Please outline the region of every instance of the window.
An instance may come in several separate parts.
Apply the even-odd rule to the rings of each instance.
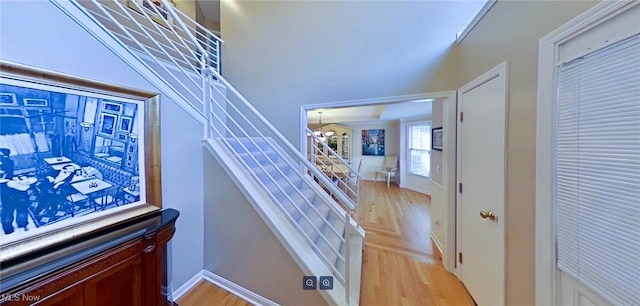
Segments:
[[[616,305],[637,305],[640,300],[640,255],[640,151],[640,58],[640,35],[562,64],[559,68],[555,162],[555,207],[556,211],[558,267],[579,282]]]
[[[408,139],[409,143],[408,147],[409,149],[409,173],[416,175],[428,177],[430,173],[430,158],[431,136],[431,129],[430,122],[416,122],[408,125],[409,131],[409,135]]]

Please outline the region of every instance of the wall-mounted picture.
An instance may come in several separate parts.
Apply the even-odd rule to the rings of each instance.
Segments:
[[[103,134],[110,136],[113,136],[115,131],[115,125],[117,121],[117,116],[112,114],[106,113],[102,113],[100,116],[100,133]]]
[[[433,128],[432,131],[432,150],[441,151],[443,151],[443,131],[442,127],[437,127],[439,128]]]
[[[102,106],[103,111],[106,112],[119,114],[122,113],[122,109],[123,105],[120,103],[116,103],[108,101],[103,101]]]
[[[120,123],[119,131],[127,133],[130,132],[131,125],[132,121],[132,118],[121,116]]]
[[[120,90],[117,86],[55,73],[0,60],[0,91],[16,98],[17,104],[0,104],[0,208],[2,228],[0,232],[0,264],[5,261],[98,229],[157,210],[161,207],[158,130],[158,95],[129,88]],[[116,124],[122,121],[119,113],[132,114],[124,120],[130,133],[140,140],[134,142],[128,137],[120,138],[121,133],[116,133]],[[32,103],[28,101],[47,101],[47,103]],[[112,109],[115,104],[120,110]]]
[[[17,105],[17,102],[16,95],[12,93],[0,93],[0,105]]]
[[[385,129],[372,129],[370,130],[362,130],[362,156],[385,156]]]
[[[45,108],[48,104],[48,103],[47,99],[26,98],[25,98],[23,100],[24,106],[35,106],[40,107],[45,106]]]
[[[173,17],[169,14],[167,10],[160,1],[142,0],[127,0],[128,7],[141,14],[148,14],[152,20],[161,25],[168,28],[168,24],[173,24]],[[175,7],[175,4],[173,0],[166,1]]]

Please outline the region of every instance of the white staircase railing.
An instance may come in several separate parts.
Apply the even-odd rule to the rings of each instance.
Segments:
[[[142,6],[147,0],[128,1],[118,0],[83,0],[77,1],[49,0],[64,10],[71,3],[81,10],[94,22],[106,29],[108,34],[122,45],[134,51],[130,55],[138,59],[142,65],[155,73],[168,84],[176,89],[177,94],[193,108],[192,113],[204,114],[203,94],[204,88],[203,68],[210,67],[220,73],[220,48],[224,42],[214,34],[183,13],[175,9],[165,0],[160,0],[165,10],[153,5]]]
[[[235,149],[236,156],[246,167],[258,165],[252,174],[288,218],[293,220],[295,215],[305,223],[292,223],[311,248],[326,265],[340,284],[345,288],[345,305],[357,304],[357,295],[349,291],[353,273],[360,274],[350,270],[351,253],[360,251],[351,249],[351,236],[362,238],[364,233],[352,217],[357,204],[304,156],[229,83],[220,75],[220,51],[223,41],[211,32],[181,12],[175,9],[165,0],[161,0],[162,9],[144,0],[83,0],[77,1],[49,0],[105,44],[110,42],[97,36],[107,34],[122,48],[108,47],[171,98],[183,107],[199,121],[205,123],[205,138],[214,138]],[[306,194],[301,190],[314,191],[313,195]],[[227,88],[223,93],[220,84]],[[322,189],[326,190],[332,197],[324,193]],[[286,201],[295,204],[286,206]],[[105,32],[98,35],[97,30]],[[308,208],[305,212],[300,207]]]
[[[223,142],[236,156],[246,169],[252,169],[252,175],[280,208],[309,246],[329,268],[337,282],[341,284],[349,297],[351,255],[349,247],[351,236],[356,235],[360,229],[353,220],[351,214],[356,208],[356,203],[304,156],[229,83],[214,70],[210,68],[211,76],[207,81],[210,85],[205,90],[205,108],[209,125],[205,136]],[[302,185],[306,185],[307,190],[318,184],[334,196],[334,200],[326,195],[309,197],[304,191]],[[225,94],[214,84],[213,77],[225,86],[227,90]],[[333,203],[335,199],[342,204],[342,209]],[[326,207],[330,208],[328,214],[320,211]],[[335,226],[332,220],[342,223],[341,227]],[[351,305],[353,301],[345,301],[347,305]],[[322,194],[324,191],[315,189]],[[286,170],[296,169],[292,172]]]
[[[309,158],[312,164],[315,164],[321,171],[325,175],[339,186],[342,193],[349,197],[356,199],[356,202],[359,195],[359,181],[361,177],[359,170],[337,153],[323,141],[312,131],[308,128],[306,128],[306,132],[312,139],[311,153]]]
[[[218,94],[219,98],[224,99],[225,104],[220,104],[217,100],[213,98],[213,93],[210,98],[205,97],[205,99],[210,101],[210,107],[206,112],[209,123],[206,136],[207,138],[216,137],[226,137],[226,130],[219,130],[221,125],[225,129],[229,130],[227,119],[239,127],[244,127],[236,121],[240,121],[251,129],[251,133],[240,137],[254,137],[265,138],[265,134],[261,130],[271,134],[276,139],[288,150],[288,154],[297,162],[299,162],[304,172],[309,173],[317,178],[317,183],[335,195],[336,199],[348,210],[352,212],[356,209],[356,203],[350,198],[335,184],[314,165],[312,164],[265,118],[229,83],[216,71],[212,69],[211,74],[219,80],[227,89],[227,96],[230,92],[235,98],[233,102],[228,98],[215,86],[211,86],[211,92],[205,91],[205,95],[214,91]],[[226,111],[229,106],[236,113],[236,117]],[[256,127],[255,123],[262,124],[263,130]],[[253,120],[250,120],[245,114],[253,116]],[[224,117],[218,116],[221,112]],[[233,119],[237,117],[240,119]]]

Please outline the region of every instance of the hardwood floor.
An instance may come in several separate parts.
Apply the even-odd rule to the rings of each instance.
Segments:
[[[445,270],[437,253],[434,249],[430,237],[430,198],[426,195],[393,186],[387,188],[385,182],[361,181],[361,195],[357,212],[360,224],[366,230],[365,247],[363,259],[360,305],[366,306],[417,305],[425,306],[436,305],[474,306],[474,302],[462,284],[456,277]],[[204,305],[252,305],[245,301],[218,287],[207,282],[201,282],[178,301],[179,306]]]
[[[361,226],[366,230],[365,247],[363,261],[360,305],[474,305],[473,301],[461,282],[452,274],[445,270],[437,253],[433,248],[430,237],[430,198],[423,194],[400,188],[394,185],[389,188],[382,182],[361,181],[361,195],[357,212]]]
[[[176,302],[180,306],[199,306],[214,305],[237,306],[250,306],[253,305],[227,291],[206,281],[202,281],[191,289]]]

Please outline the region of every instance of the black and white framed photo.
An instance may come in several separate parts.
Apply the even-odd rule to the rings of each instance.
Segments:
[[[129,133],[131,128],[132,120],[132,118],[123,116],[121,116],[120,120],[119,131],[122,132]]]
[[[2,92],[1,94],[0,92],[0,106],[15,105],[17,105],[17,101],[16,96],[14,93],[6,93]]]
[[[48,107],[48,103],[47,99],[29,98],[24,98],[23,100],[24,106],[44,107]]]
[[[433,128],[432,131],[432,150],[441,151],[443,151],[443,130],[442,126],[437,128]]]
[[[100,128],[99,133],[104,135],[113,136],[114,136],[116,123],[117,121],[117,115],[106,113],[102,113],[100,116]]]
[[[159,94],[104,83],[0,60],[0,92],[5,103],[0,103],[0,207],[2,226],[0,233],[0,265],[4,262],[68,240],[161,209],[161,185],[159,139]],[[133,187],[140,191],[133,201],[122,196]],[[118,129],[127,129],[126,134]]]
[[[123,106],[121,103],[117,103],[109,101],[103,101],[102,106],[102,110],[105,112],[113,113],[118,114],[122,113],[122,110]]]
[[[127,133],[118,133],[118,140],[122,141],[126,141],[127,139]]]

